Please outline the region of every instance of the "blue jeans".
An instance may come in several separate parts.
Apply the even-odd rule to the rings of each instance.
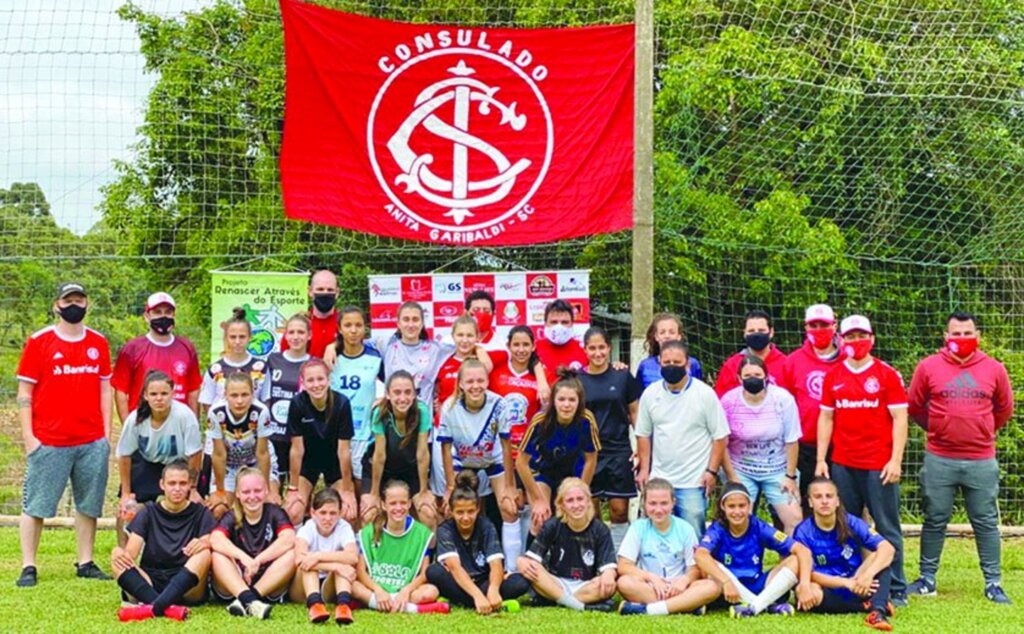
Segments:
[[[689,523],[694,529],[699,539],[704,537],[707,511],[707,501],[703,487],[674,489],[675,505],[674,503],[673,514]]]

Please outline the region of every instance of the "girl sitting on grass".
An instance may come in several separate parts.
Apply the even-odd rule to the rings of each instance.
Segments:
[[[297,570],[290,594],[293,601],[307,604],[310,622],[321,623],[331,618],[324,602],[336,600],[335,621],[340,625],[352,624],[353,620],[351,605],[351,592],[359,560],[358,546],[351,526],[340,517],[342,503],[339,493],[331,487],[320,491],[313,497],[311,518],[300,528],[296,536],[295,559]]]
[[[735,618],[755,616],[766,610],[772,614],[791,616],[795,610],[787,602],[780,602],[796,584],[798,601],[802,603],[810,599],[811,551],[752,514],[751,496],[745,486],[736,482],[729,482],[724,486],[718,505],[717,516],[702,539],[696,553],[696,562],[705,575],[721,584],[724,599],[731,604],[730,615]],[[762,565],[765,547],[775,550],[783,559],[766,574]]]

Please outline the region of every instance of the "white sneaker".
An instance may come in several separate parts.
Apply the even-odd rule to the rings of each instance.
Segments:
[[[248,614],[253,617],[263,620],[268,619],[272,609],[272,605],[258,600],[253,600],[248,607]]]
[[[246,608],[238,598],[237,598],[229,604],[226,609],[233,616],[240,617],[244,617],[246,614]]]

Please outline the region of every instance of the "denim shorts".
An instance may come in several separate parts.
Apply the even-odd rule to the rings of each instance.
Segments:
[[[758,499],[759,494],[772,506],[778,505],[799,504],[795,498],[791,498],[790,494],[782,490],[781,486],[787,479],[785,472],[774,475],[753,477],[737,470],[735,473],[737,480],[745,486],[753,500]]]

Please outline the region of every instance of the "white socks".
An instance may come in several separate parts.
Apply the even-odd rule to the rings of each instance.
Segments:
[[[503,522],[501,534],[502,546],[505,562],[505,567],[506,571],[511,573],[517,571],[517,559],[521,553],[522,547],[520,522],[516,520],[512,522]]]
[[[584,611],[585,605],[572,594],[566,590],[563,590],[563,594],[557,601],[557,603],[563,606],[576,611]]]
[[[647,605],[647,615],[652,616],[665,616],[669,615],[669,610],[666,601],[657,601]]]
[[[775,602],[797,584],[798,580],[795,574],[787,567],[781,567],[772,579],[768,581],[764,589],[750,604],[755,613],[759,613]]]
[[[630,525],[626,523],[617,524],[612,522],[611,527],[611,543],[614,545],[616,554],[618,551],[618,547],[623,546],[623,540],[626,539],[626,532],[630,530]]]

